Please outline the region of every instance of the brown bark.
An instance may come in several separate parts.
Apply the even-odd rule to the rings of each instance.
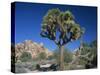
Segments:
[[[58,49],[60,49],[60,58],[59,63],[61,72],[63,69],[64,71],[64,46],[62,46]]]

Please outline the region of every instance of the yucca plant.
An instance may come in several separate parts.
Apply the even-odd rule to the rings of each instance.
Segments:
[[[60,64],[60,70],[64,70],[64,62],[63,64],[64,59],[63,55],[64,51],[64,47],[68,42],[79,39],[83,33],[84,31],[83,27],[82,29],[79,24],[75,22],[75,18],[73,14],[68,10],[64,12],[59,10],[60,9],[56,8],[54,9],[50,9],[47,13],[43,18],[43,20],[42,24],[41,31],[40,35],[43,37],[47,38],[55,42],[55,44],[59,47],[60,55],[59,66]]]

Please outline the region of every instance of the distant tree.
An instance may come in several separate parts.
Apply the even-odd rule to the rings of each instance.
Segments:
[[[64,70],[64,62],[63,64],[64,59],[63,54],[64,56],[64,46],[69,42],[73,40],[76,40],[80,38],[84,31],[84,29],[80,27],[81,26],[77,23],[75,21],[74,15],[68,10],[64,12],[60,11],[57,7],[57,9],[50,9],[44,17],[43,20],[42,24],[41,31],[40,35],[43,37],[47,38],[55,42],[55,44],[59,47],[60,53],[60,58],[59,62],[60,66],[60,70]]]

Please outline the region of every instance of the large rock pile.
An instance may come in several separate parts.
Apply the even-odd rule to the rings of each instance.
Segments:
[[[39,43],[39,44],[35,42],[34,42],[31,40],[25,40],[24,42],[16,44],[15,47],[15,55],[18,59],[22,54],[24,52],[29,52],[32,56],[33,59],[37,57],[41,52],[44,52],[46,55],[46,57],[53,55],[53,52],[52,52],[46,48],[44,47],[43,43]]]

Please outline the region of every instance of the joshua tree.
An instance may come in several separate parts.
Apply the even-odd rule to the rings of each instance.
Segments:
[[[43,37],[47,38],[55,42],[55,44],[59,47],[60,55],[59,66],[60,64],[60,70],[64,70],[64,64],[63,60],[64,62],[63,54],[64,50],[64,46],[69,42],[74,41],[72,40],[76,40],[80,38],[83,32],[83,28],[81,28],[79,24],[75,22],[75,19],[72,13],[68,10],[64,12],[61,11],[57,8],[53,9],[50,9],[44,17],[43,20],[42,24],[41,31],[40,35]]]

